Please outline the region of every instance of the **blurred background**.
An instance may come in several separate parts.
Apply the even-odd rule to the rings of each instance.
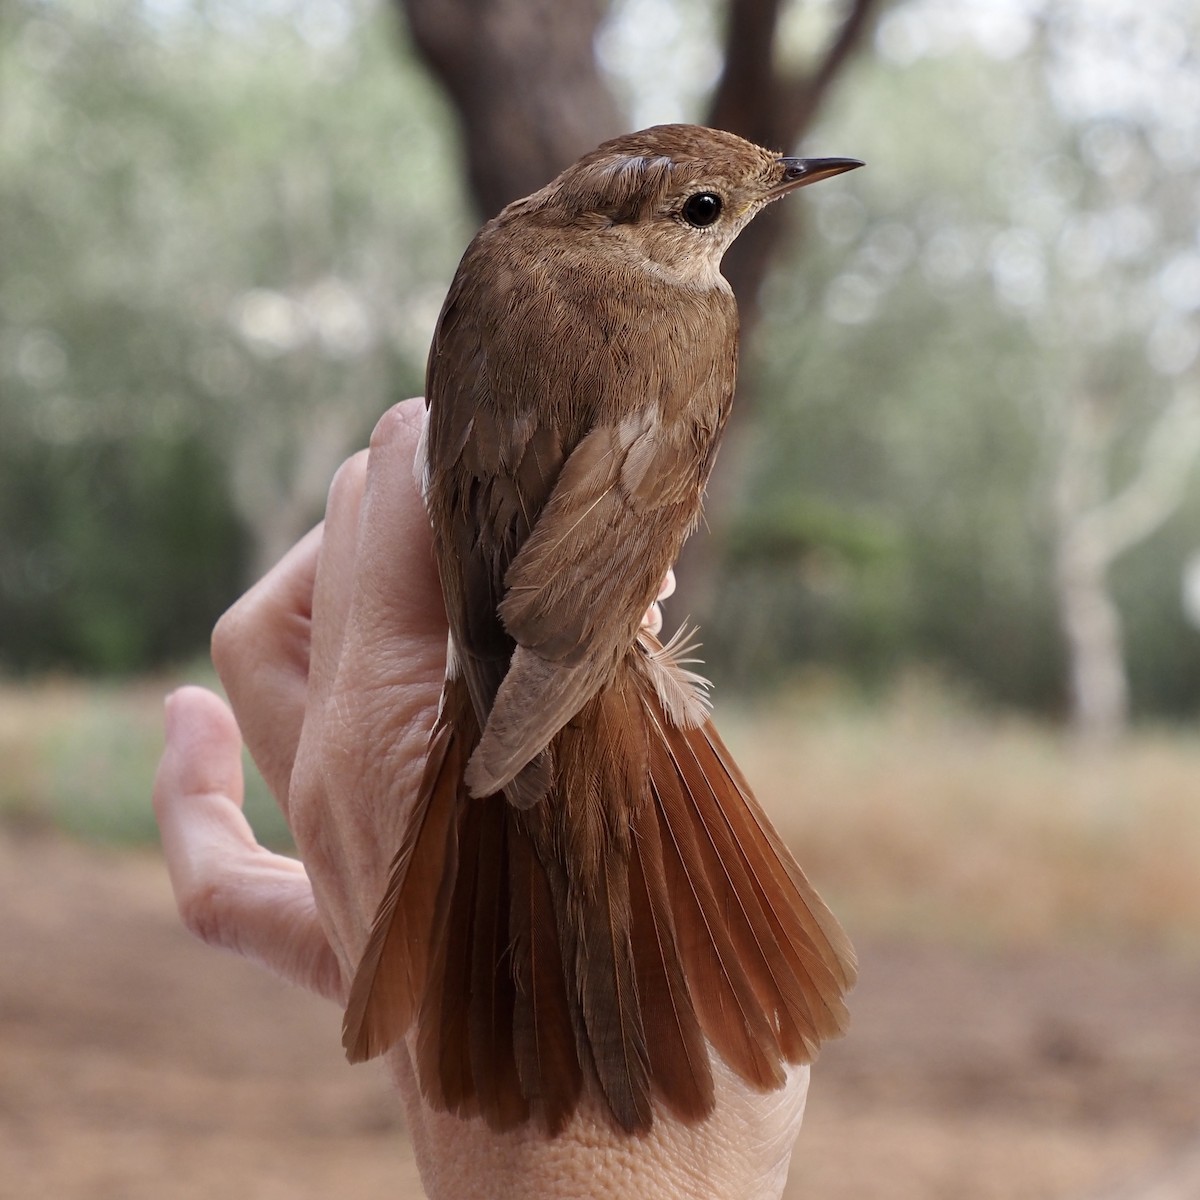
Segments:
[[[667,624],[699,618],[721,725],[769,809],[861,946],[853,1034],[822,1057],[787,1196],[1016,1198],[1200,1196],[1200,736],[1200,10],[1187,0],[158,0],[8,0],[0,9],[0,906],[0,1197],[420,1196],[402,1127],[379,1077],[340,1065],[336,1013],[189,943],[174,919],[148,807],[164,691],[184,679],[211,683],[206,638],[217,615],[320,516],[330,477],[389,404],[421,391],[428,339],[457,260],[478,223],[610,135],[660,121],[700,120],[789,151],[862,157],[869,168],[806,192],[754,223],[726,259],[744,319],[741,387],[701,532],[688,547]],[[260,784],[247,803],[262,840],[286,847],[286,829]]]

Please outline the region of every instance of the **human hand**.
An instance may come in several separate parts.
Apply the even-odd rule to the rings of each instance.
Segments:
[[[663,624],[663,616],[660,604],[662,600],[669,598],[674,593],[676,586],[676,577],[672,568],[665,577],[654,602],[650,605],[643,617],[642,624],[643,630],[657,637],[661,631]]]
[[[167,699],[167,744],[155,783],[155,806],[172,883],[183,921],[200,938],[256,960],[282,978],[343,1003],[418,784],[445,665],[446,625],[424,509],[413,482],[412,466],[423,410],[420,400],[392,408],[375,429],[370,449],[347,461],[333,482],[324,525],[308,535],[222,618],[213,637],[213,655],[234,711],[204,689],[184,688]],[[804,1108],[809,1070],[793,1067],[783,1090],[755,1092],[715,1059],[716,1109],[706,1122],[686,1127],[661,1111],[650,1134],[637,1139],[617,1132],[587,1099],[563,1134],[552,1140],[534,1125],[503,1134],[431,1109],[421,1098],[408,1046],[400,1045],[386,1059],[399,1091],[420,1170],[429,1197],[647,1197],[771,1197],[780,1195]],[[241,811],[240,745],[243,738],[290,824],[301,862],[259,847]]]

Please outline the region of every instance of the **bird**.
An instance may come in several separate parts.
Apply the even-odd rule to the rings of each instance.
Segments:
[[[422,776],[345,1009],[342,1043],[351,1062],[380,1055],[409,1033],[422,1095],[432,1107],[506,1131],[533,1121],[555,1137],[589,1096],[616,1130],[643,1135],[663,1113],[693,1125],[714,1111],[713,1054],[752,1088],[782,1087],[788,1064],[811,1062],[823,1040],[843,1033],[857,964],[848,939],[773,827],[712,723],[707,682],[695,672],[690,630],[661,643],[642,621],[701,513],[702,496],[734,396],[738,350],[737,304],[719,266],[728,246],[757,213],[790,191],[863,165],[854,158],[789,158],[724,131],[676,123],[612,138],[485,224],[466,249],[442,307],[428,356],[421,478],[449,622],[446,675]]]

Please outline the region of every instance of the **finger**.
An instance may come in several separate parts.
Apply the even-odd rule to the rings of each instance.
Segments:
[[[322,545],[317,565],[313,602],[312,653],[309,676],[310,702],[317,702],[328,693],[340,657],[355,574],[361,512],[367,472],[368,451],[361,451],[345,462],[335,475],[328,495]]]
[[[660,602],[673,594],[676,587],[676,579],[673,569],[668,569],[655,599],[642,616],[641,629],[656,637],[661,631],[664,620]]]
[[[418,398],[394,406],[378,423],[372,435],[363,519],[362,570],[358,603],[376,605],[397,621],[409,636],[444,638],[446,626],[442,593],[434,562],[431,527],[413,472],[413,462],[421,436],[424,417],[424,402]]]
[[[350,891],[369,893],[371,910],[378,901],[379,875],[393,854],[407,810],[404,799],[414,796],[445,669],[447,627],[427,513],[412,473],[423,413],[421,400],[398,404],[381,419],[372,435],[348,612],[334,616],[340,625],[338,651],[313,662],[312,693],[292,781],[296,818],[292,825],[297,844],[313,876],[323,911],[332,912],[339,946],[355,947],[360,940],[362,895],[351,896],[350,912],[344,890],[325,886],[326,881],[352,876],[358,886]],[[334,804],[342,808],[337,839],[321,836]],[[325,613],[320,607],[314,612],[314,627],[319,629]]]
[[[273,795],[286,811],[287,791],[303,718],[310,653],[312,592],[322,529],[319,525],[301,540],[288,554],[221,617],[212,633],[212,660],[240,723],[240,727],[251,754]]]
[[[641,625],[641,630],[657,637],[663,627],[663,614],[659,604],[655,601],[647,609],[643,615]]]
[[[439,679],[443,672],[447,626],[440,584],[434,563],[431,527],[413,475],[413,460],[418,445],[424,413],[423,400],[413,400],[394,406],[378,423],[371,439],[353,595],[354,671],[366,670],[375,682],[422,681],[427,675]]]
[[[344,994],[339,966],[317,917],[311,887],[302,864],[260,847],[242,812],[241,739],[231,711],[216,695],[201,688],[187,687],[168,697],[166,708],[167,743],[155,780],[153,800],[167,865],[179,912],[187,928],[207,943],[228,949],[262,964],[279,977],[340,1002]]]

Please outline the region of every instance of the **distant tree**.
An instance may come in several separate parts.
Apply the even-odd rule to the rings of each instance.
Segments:
[[[595,50],[598,32],[611,7],[600,0],[558,3],[553,0],[395,0],[407,18],[415,46],[452,101],[460,125],[467,176],[478,211],[488,218],[505,204],[540,187],[581,154],[627,128],[613,94],[600,69]],[[785,14],[804,5],[798,0],[725,0],[720,75],[698,119],[765,145],[790,151],[808,134],[854,58],[868,42],[872,24],[887,0],[838,0],[831,28],[803,65],[790,64],[781,46]],[[738,298],[744,346],[758,325],[763,281],[799,225],[800,205],[775,205],[749,227],[730,250],[723,268]],[[708,521],[719,528],[745,469],[739,443],[752,418],[755,389],[743,387],[709,488]],[[689,541],[681,568],[684,594],[702,610],[706,606],[719,553],[717,538],[699,538]]]
[[[981,253],[1001,322],[1024,327],[1020,375],[1036,380],[1036,395],[1012,397],[1011,409],[1042,443],[1053,567],[1021,571],[1045,579],[1063,631],[1073,724],[1089,737],[1108,737],[1126,721],[1128,685],[1109,567],[1170,517],[1187,494],[1196,428],[1186,378],[1195,352],[1193,210],[1197,179],[1185,147],[1200,138],[1189,80],[1196,21],[1181,0],[1155,7],[1119,2],[1100,15],[1086,0],[1043,0],[1019,11],[989,14],[929,0],[886,6],[882,0],[840,0],[822,38],[810,37],[802,66],[786,40],[786,23],[804,7],[781,0],[729,0],[723,6],[718,81],[697,108],[698,119],[789,150],[808,133],[886,9],[891,45],[912,58],[944,55],[973,34],[996,60],[1021,59],[1006,120],[981,127],[951,103],[941,133],[898,127],[878,112],[871,115],[928,186],[913,199],[913,245],[928,242],[927,271],[935,277],[955,258]],[[579,153],[622,128],[621,114],[595,57],[596,37],[611,10],[598,0],[567,6],[529,0],[399,0],[418,51],[444,87],[458,117],[472,193],[483,216],[547,180]],[[738,241],[725,263],[749,335],[760,323],[764,280],[809,205],[776,206]],[[710,495],[709,520],[724,528],[734,485],[742,493],[752,472],[746,453],[755,393],[744,387]],[[852,322],[883,263],[912,257],[884,223],[861,242],[867,274],[844,271],[832,283],[826,306]],[[931,201],[932,167],[957,142],[960,161],[976,164],[979,202],[971,217]],[[1037,656],[1036,639],[995,599],[993,669]],[[980,614],[930,595],[922,622],[932,647],[958,624],[963,644],[977,641]],[[689,543],[684,593],[702,608],[722,538]],[[986,528],[995,499],[962,466],[965,492],[950,504]],[[895,546],[889,534],[847,537],[845,523],[818,522],[820,538],[839,527],[842,546]],[[1094,421],[1096,377],[1117,403],[1112,417]],[[971,399],[981,406],[996,387],[976,372]],[[1015,452],[1033,456],[1027,433],[1005,432]],[[978,550],[993,555],[1014,539],[1005,529]],[[866,353],[874,354],[874,321],[863,317]],[[944,564],[951,575],[971,571],[958,559]],[[982,431],[1002,420],[981,410]],[[995,469],[981,443],[980,468]],[[1157,290],[1167,306],[1145,302]]]
[[[1114,438],[1111,426],[1089,396],[1069,397],[1064,401],[1053,490],[1055,581],[1063,632],[1067,643],[1072,727],[1090,745],[1106,745],[1126,731],[1130,710],[1129,686],[1120,609],[1111,589],[1111,568],[1118,558],[1156,532],[1182,506],[1200,451],[1200,397],[1189,388],[1181,388],[1155,418],[1144,440],[1138,468],[1117,490],[1111,490],[1106,469]]]
[[[488,218],[509,202],[538,188],[587,150],[626,129],[618,104],[596,61],[597,34],[611,7],[602,0],[577,0],[569,5],[549,0],[395,0],[406,16],[415,46],[452,101],[460,125],[467,176],[479,213]],[[788,65],[780,45],[785,13],[801,0],[725,0],[721,72],[700,120],[765,145],[790,151],[808,134],[856,54],[868,43],[872,24],[887,0],[836,0],[837,15],[828,35],[804,66]],[[750,226],[731,250],[724,269],[738,295],[744,330],[756,325],[760,287],[796,219],[796,208],[780,205]]]
[[[342,25],[309,29],[282,12],[185,5],[153,9],[133,0],[98,6],[14,0],[0,20],[0,469],[0,660],[15,667],[65,663],[99,669],[132,669],[202,646],[217,614],[248,576],[259,573],[319,517],[330,477],[390,402],[419,390],[428,336],[450,269],[468,231],[454,173],[436,153],[449,124],[423,71],[400,71],[383,23],[347,9]]]
[[[1200,32],[1193,10],[1171,3],[1149,12],[1119,6],[1103,17],[1077,3],[1049,4],[1032,58],[1060,126],[1059,143],[1071,170],[1042,173],[1043,204],[1071,205],[1069,222],[1053,230],[1015,213],[1013,280],[1024,270],[1038,273],[1027,311],[1046,360],[1046,429],[1051,445],[1051,496],[1055,590],[1068,657],[1071,725],[1084,742],[1102,745],[1121,735],[1128,723],[1131,703],[1121,613],[1113,588],[1112,568],[1118,559],[1156,533],[1186,501],[1200,455],[1200,335],[1194,315],[1200,307],[1200,260],[1194,241],[1200,166],[1194,151],[1183,154],[1181,140],[1200,138],[1194,103],[1194,68],[1186,49]],[[1088,75],[1120,68],[1123,83],[1120,97],[1099,92]]]
[[[763,330],[769,407],[753,443],[753,468],[735,528],[740,553],[762,553],[764,516],[776,521],[769,558],[731,578],[719,609],[724,630],[752,625],[763,648],[750,677],[813,658],[850,662],[846,649],[886,663],[887,651],[939,664],[1002,700],[1066,712],[1080,731],[1122,728],[1131,690],[1144,708],[1194,706],[1199,645],[1178,614],[1179,543],[1198,511],[1191,396],[1200,384],[1200,259],[1195,248],[1200,163],[1194,56],[1199,34],[1193,5],[1177,0],[1153,6],[1117,2],[1100,11],[1085,0],[990,8],[911,0],[886,10],[876,36],[876,65],[839,104],[836,135],[869,161],[850,197],[815,191],[808,205],[819,231],[791,288],[775,287]],[[789,565],[780,550],[783,535],[795,548]]]

